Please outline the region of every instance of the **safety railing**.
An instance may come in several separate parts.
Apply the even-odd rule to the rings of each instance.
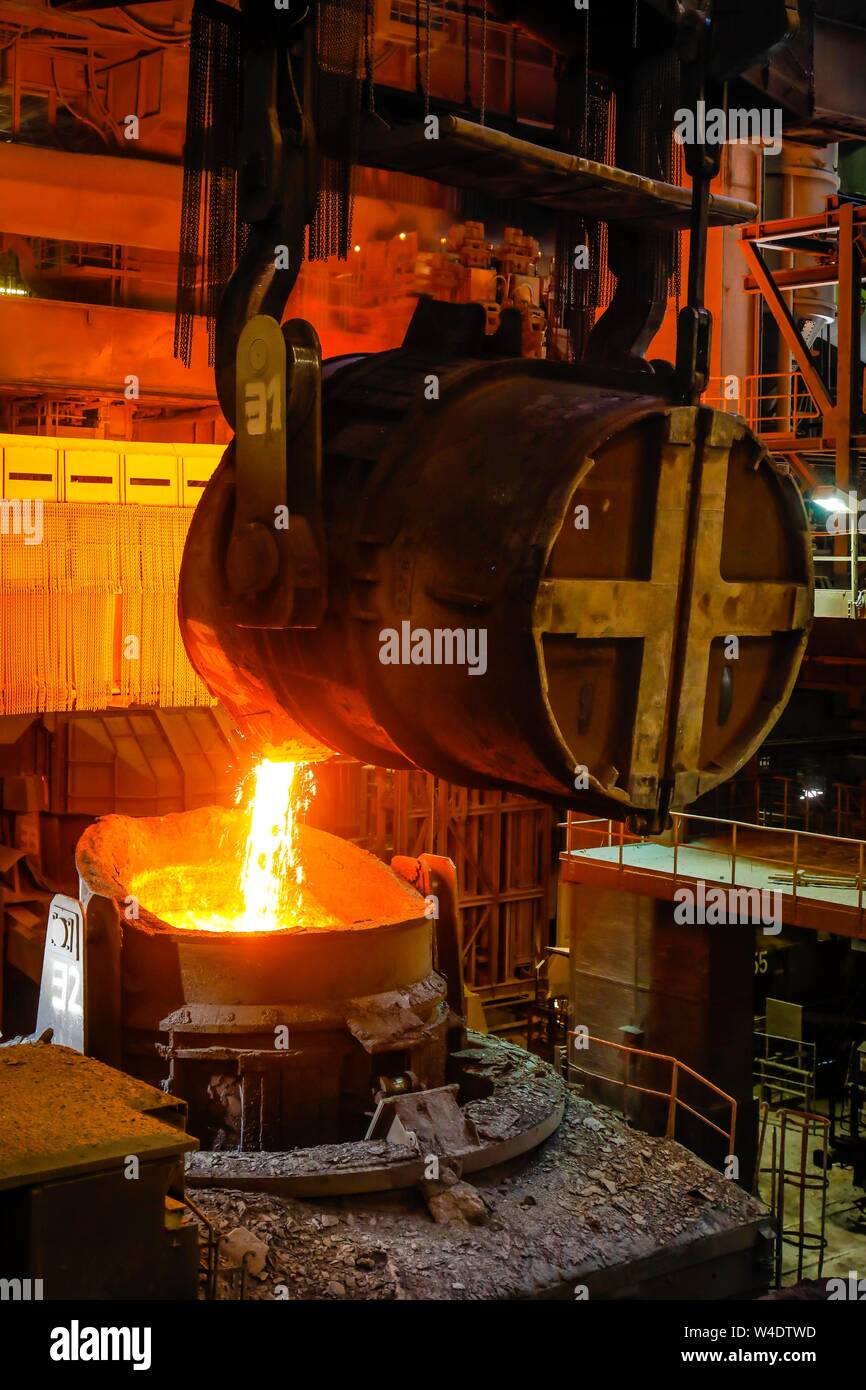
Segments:
[[[702,809],[705,814],[716,812],[719,819],[749,821],[770,828],[795,828],[842,837],[858,838],[855,831],[866,827],[866,785],[833,782],[824,788],[808,787],[801,777],[772,773],[745,780],[730,780],[702,799]]]
[[[779,1036],[758,1028],[754,1030],[753,1066],[753,1081],[760,1101],[773,1105],[794,1102],[808,1110],[813,1103],[816,1083],[816,1046],[814,1042]]]
[[[820,434],[821,414],[799,371],[794,369],[786,372],[752,374],[742,378],[736,375],[710,377],[702,401],[704,405],[729,413],[742,415],[756,433],[772,436],[806,436]],[[866,374],[864,374],[864,398],[866,398]]]
[[[665,1102],[667,1106],[665,1136],[675,1140],[678,1114],[683,1110],[728,1141],[728,1154],[733,1154],[736,1133],[737,1103],[734,1098],[696,1071],[675,1057],[585,1034],[579,1030],[571,1030],[568,1035],[569,1041],[568,1070],[609,1085],[621,1086],[623,1094],[622,1113],[628,1114],[627,1097],[632,1092],[651,1097]],[[684,1075],[710,1091],[730,1108],[730,1121],[726,1129],[683,1099],[679,1081]],[[574,1041],[579,1038],[580,1042],[606,1048],[621,1055],[623,1059],[623,1075],[621,1079],[595,1071],[574,1060]],[[640,1084],[634,1078],[635,1059],[671,1064],[671,1079],[669,1088],[664,1090]]]
[[[219,1239],[216,1228],[202,1209],[185,1193],[183,1197],[183,1203],[192,1213],[200,1227],[204,1228],[204,1238],[199,1230],[199,1251],[200,1259],[199,1274],[203,1287],[204,1296],[207,1301],[215,1301],[217,1294],[217,1274]]]
[[[841,920],[831,929],[853,928],[857,935],[863,934],[864,880],[866,873],[866,842],[859,839],[713,817],[694,813],[672,812],[672,829],[659,837],[640,836],[627,831],[624,823],[569,814],[565,823],[566,847],[560,857],[566,863],[582,852],[596,868],[626,872],[634,878],[667,879],[672,892],[681,884],[693,884],[698,880],[744,888],[777,890],[791,905],[785,919],[792,925],[817,925],[811,918],[815,909]],[[650,845],[662,850],[651,865],[631,850]],[[736,876],[746,863],[751,877],[759,881],[751,884]],[[701,865],[692,857],[695,850],[701,852]],[[700,838],[688,836],[699,826]],[[782,854],[771,852],[779,844]],[[592,857],[593,850],[606,852]]]
[[[830,1123],[828,1117],[812,1112],[783,1108],[779,1113],[780,1122],[778,1144],[774,1153],[774,1168],[778,1162],[774,1177],[774,1206],[777,1230],[775,1284],[780,1289],[784,1276],[794,1273],[783,1269],[784,1246],[794,1246],[797,1256],[795,1283],[803,1282],[807,1257],[817,1260],[816,1278],[821,1278],[827,1245],[826,1224],[829,1187],[829,1157]],[[787,1220],[789,1188],[793,1192],[795,1200],[793,1223]],[[814,1222],[816,1207],[818,1215],[817,1227]]]
[[[738,415],[742,414],[744,405],[741,380],[738,376],[709,377],[707,388],[702,399],[702,404],[717,410]]]
[[[821,414],[798,371],[757,374],[746,377],[744,384],[744,415],[751,429],[762,436],[812,436],[821,434]]]

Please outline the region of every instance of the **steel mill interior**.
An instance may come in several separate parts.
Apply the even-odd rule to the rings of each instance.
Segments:
[[[793,1319],[827,1301],[866,1299],[866,552],[866,2],[845,0],[0,0],[0,1303],[86,1304],[86,1319],[54,1327],[53,1360],[106,1360],[99,1305],[164,1300],[224,1304],[554,1300],[602,1304],[738,1305],[729,1339],[753,1318]]]

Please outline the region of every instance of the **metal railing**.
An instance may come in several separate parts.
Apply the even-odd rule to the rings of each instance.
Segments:
[[[606,1084],[622,1086],[623,1092],[623,1113],[627,1115],[627,1097],[631,1091],[667,1102],[666,1138],[676,1139],[676,1124],[679,1111],[683,1110],[728,1141],[728,1154],[733,1154],[736,1131],[737,1103],[734,1098],[703,1076],[673,1056],[615,1042],[571,1030],[568,1035],[569,1043],[568,1069]],[[680,1078],[684,1074],[712,1092],[730,1107],[730,1122],[726,1130],[684,1100],[680,1093]],[[592,1070],[573,1060],[573,1040],[579,1037],[583,1041],[618,1052],[623,1058],[623,1076],[621,1080]],[[660,1090],[637,1083],[633,1076],[633,1061],[636,1057],[671,1064],[671,1082],[668,1090]]]
[[[857,934],[863,934],[864,884],[866,844],[863,840],[783,827],[772,827],[685,812],[672,812],[672,831],[665,837],[640,836],[626,831],[625,823],[599,818],[582,818],[570,812],[565,823],[567,846],[559,858],[569,862],[578,851],[605,848],[617,850],[614,858],[593,858],[594,866],[654,879],[667,878],[673,890],[681,883],[692,884],[706,875],[682,869],[682,853],[693,850],[714,858],[723,870],[712,878],[714,886],[721,884],[736,885],[738,859],[767,870],[765,887],[779,891],[792,905],[791,925],[796,924],[800,903],[818,904],[823,912],[857,916]],[[626,856],[628,848],[652,844],[671,851],[671,866],[650,867]],[[809,856],[809,846],[819,842],[837,851],[851,847],[845,863]],[[687,838],[690,825],[721,827],[725,842],[721,844],[719,835],[691,843]],[[805,888],[856,892],[856,903],[839,902],[813,893],[802,899]],[[779,837],[788,852],[779,857],[767,851],[772,836]],[[752,838],[745,851],[740,841],[744,831]],[[585,843],[575,844],[579,836]]]
[[[866,826],[866,785],[832,782],[819,797],[805,795],[806,788],[801,777],[772,773],[747,780],[732,780],[718,787],[702,799],[704,814],[710,810],[720,813],[714,819],[748,821],[754,818],[754,825],[769,828],[793,828],[856,839],[855,829]]]
[[[816,1043],[772,1034],[756,1028],[754,1032],[753,1079],[758,1092],[758,1099],[771,1105],[778,1105],[785,1101],[795,1101],[808,1110],[813,1105],[816,1081]]]
[[[760,435],[771,436],[821,435],[822,417],[817,405],[807,389],[800,373],[794,370],[789,372],[755,374],[748,376],[744,383],[744,415],[751,429]]]
[[[743,413],[744,403],[742,397],[742,390],[740,377],[709,377],[707,388],[702,400],[702,404],[720,411],[739,415]]]
[[[783,1267],[784,1245],[794,1245],[797,1254],[796,1283],[803,1281],[807,1255],[817,1256],[817,1278],[821,1278],[827,1245],[826,1230],[827,1201],[829,1188],[829,1142],[830,1122],[827,1116],[785,1108],[779,1112],[780,1128],[777,1152],[778,1166],[774,1182],[777,1231],[776,1254],[776,1288],[781,1287],[785,1271]],[[807,1197],[817,1192],[820,1198],[818,1227],[807,1227]],[[794,1224],[786,1224],[788,1188],[793,1189],[796,1201]],[[796,1155],[796,1165],[789,1163],[789,1135]],[[816,1164],[812,1147],[817,1141],[819,1160]]]
[[[185,1192],[182,1201],[204,1229],[204,1240],[199,1232],[199,1243],[200,1263],[199,1274],[204,1286],[204,1296],[207,1301],[215,1301],[217,1294],[217,1271],[219,1238],[216,1228],[206,1214]]]

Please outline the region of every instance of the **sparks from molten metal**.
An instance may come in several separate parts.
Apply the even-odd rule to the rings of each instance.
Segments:
[[[254,768],[249,828],[241,877],[241,892],[243,900],[243,930],[252,931],[269,930],[282,921],[297,919],[300,913],[304,879],[298,844],[298,810],[306,808],[301,787],[302,765],[265,759]]]
[[[193,856],[138,872],[129,882],[129,893],[158,917],[177,928],[236,933],[318,929],[328,922],[306,881],[301,844],[302,823],[316,788],[310,766],[265,758],[253,770],[237,790],[238,811],[226,814],[225,828],[204,861]]]

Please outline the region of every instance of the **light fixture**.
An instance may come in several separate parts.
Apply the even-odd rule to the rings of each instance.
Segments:
[[[400,232],[399,234],[399,238],[401,241],[405,241],[407,236],[407,232]]]
[[[361,250],[361,248],[359,244],[355,244],[353,248],[353,249],[355,253],[359,253]]]
[[[852,512],[851,498],[842,493],[839,489],[828,485],[819,485],[813,490],[810,501],[817,506],[828,512],[837,513],[848,513]]]

